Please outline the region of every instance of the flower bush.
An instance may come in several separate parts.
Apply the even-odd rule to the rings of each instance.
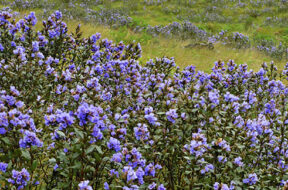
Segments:
[[[1,38],[0,63],[0,181],[1,189],[80,189],[207,189],[258,189],[287,187],[287,156],[287,127],[288,123],[287,100],[288,88],[282,81],[288,78],[288,63],[281,73],[272,62],[269,66],[265,63],[258,72],[249,71],[247,65],[237,65],[233,62],[216,62],[210,74],[195,70],[194,66],[189,66],[182,70],[176,67],[174,59],[165,57],[153,59],[142,65],[139,61],[142,52],[140,44],[116,44],[106,39],[102,39],[98,33],[88,38],[81,37],[80,26],[71,35],[63,21],[61,12],[57,11],[42,23],[42,28],[38,32],[35,28],[38,19],[31,13],[18,21],[14,20],[10,12],[2,11],[0,23]]]
[[[277,46],[272,40],[268,40],[262,39],[264,40],[259,40],[257,48],[260,51],[264,52],[266,54],[279,60],[283,59],[287,59],[288,57],[288,46],[284,44],[283,44],[280,42]]]

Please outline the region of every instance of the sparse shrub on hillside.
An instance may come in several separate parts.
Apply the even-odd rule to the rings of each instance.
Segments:
[[[141,32],[143,36],[148,34],[155,37],[161,36],[191,41],[195,43],[213,44],[214,47],[218,43],[226,44],[230,47],[240,49],[246,49],[251,48],[251,50],[259,49],[259,45],[257,41],[250,40],[246,34],[251,30],[256,30],[257,26],[270,27],[277,27],[284,28],[287,24],[287,16],[285,11],[288,7],[287,1],[244,1],[226,0],[204,1],[206,2],[187,0],[183,1],[175,0],[147,0],[143,1],[133,0],[116,0],[112,1],[94,0],[64,0],[58,1],[36,0],[29,0],[25,1],[21,0],[12,1],[8,0],[2,0],[0,4],[9,6],[14,10],[23,11],[31,9],[36,9],[40,17],[44,19],[56,10],[63,11],[64,19],[71,20],[79,20],[95,24],[108,26],[114,29],[118,29],[122,27],[126,27],[134,32]],[[282,46],[275,45],[271,47],[260,48],[262,52],[269,56],[278,60],[287,60],[287,57]],[[143,17],[148,10],[148,16],[150,8],[152,13],[167,20],[162,14],[164,13],[173,17],[175,21],[171,20],[170,23],[163,24],[159,23],[159,19],[155,19],[157,25],[147,23]],[[282,28],[277,34],[277,44],[281,44],[285,47],[287,42],[285,35],[280,35]],[[225,37],[220,40],[216,37],[218,32],[225,29],[227,31]],[[245,28],[245,32],[241,31]]]
[[[257,41],[257,49],[261,51],[270,56],[279,60],[284,59],[288,59],[288,46],[284,44],[283,45],[281,41],[278,45],[272,40],[262,39],[263,40],[259,39]]]

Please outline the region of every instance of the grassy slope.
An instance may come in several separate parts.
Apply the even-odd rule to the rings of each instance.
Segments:
[[[190,43],[189,40],[165,39],[167,38],[161,37],[153,38],[153,37],[144,33],[134,33],[126,28],[122,28],[115,30],[104,26],[100,26],[92,23],[85,23],[78,21],[70,21],[72,20],[66,22],[72,31],[80,22],[82,26],[82,31],[84,32],[84,36],[88,36],[97,32],[101,33],[103,38],[107,38],[117,42],[121,41],[128,43],[134,40],[141,43],[143,51],[143,57],[140,61],[145,62],[152,58],[165,56],[170,57],[175,57],[176,63],[182,68],[189,65],[195,65],[199,70],[210,71],[215,61],[221,60],[226,61],[233,59],[238,64],[247,63],[251,69],[258,69],[263,62],[269,62],[273,59],[257,51],[245,50],[236,50],[226,46],[221,45],[217,45],[214,50],[209,50],[205,48],[184,48],[184,46]],[[135,9],[137,10],[132,16],[135,20],[144,25],[168,24],[174,21],[179,21],[176,17],[176,15],[172,13],[167,14],[163,12],[161,6],[145,6],[145,8],[139,6]],[[204,28],[217,31],[223,29],[245,31],[243,24],[239,23],[224,24],[220,23],[197,23]],[[280,33],[286,29],[280,28],[258,27],[256,28],[250,28],[245,32],[251,34],[257,33],[269,36],[274,36],[273,33]],[[282,69],[286,61],[279,61],[275,60],[275,63]],[[201,3],[191,9],[193,10],[197,9],[201,10],[205,4]],[[115,8],[123,6],[120,1],[111,5]],[[27,13],[30,11],[30,10],[21,11],[21,15]],[[178,7],[174,3],[168,6],[171,7]],[[40,13],[42,10],[31,10]],[[100,7],[94,7],[95,10]],[[232,13],[228,11],[227,15]]]
[[[116,30],[111,29],[107,27],[94,25],[87,23],[82,23],[81,26],[82,31],[84,31],[84,36],[88,36],[97,32],[101,33],[103,38],[107,38],[117,42],[121,41],[128,43],[134,40],[140,42],[143,50],[143,57],[141,61],[145,62],[151,58],[166,56],[175,58],[177,64],[182,68],[191,64],[196,66],[200,70],[206,71],[210,71],[214,64],[214,62],[220,60],[227,61],[232,58],[236,63],[240,64],[247,63],[249,66],[249,68],[256,69],[260,68],[261,64],[264,62],[269,62],[273,59],[257,51],[245,50],[238,50],[227,47],[221,45],[217,45],[214,50],[209,50],[205,48],[184,48],[185,45],[189,44],[189,40],[184,41],[180,40],[172,39],[166,39],[162,37],[156,38],[152,38],[151,36],[143,34],[136,34],[124,28]],[[75,29],[79,22],[75,21],[67,21],[68,26]],[[280,67],[278,68],[283,68],[285,62],[274,61]]]
[[[92,24],[82,24],[82,28],[86,36],[95,33],[95,31],[101,32],[103,37],[118,41],[122,40],[127,43],[134,40],[141,43],[143,50],[143,56],[142,61],[146,61],[151,58],[164,56],[175,57],[176,63],[182,68],[189,65],[195,65],[199,70],[209,71],[214,64],[214,62],[220,60],[227,61],[232,58],[237,64],[247,63],[251,69],[258,69],[263,62],[269,62],[273,60],[281,69],[286,64],[285,60],[280,61],[271,59],[272,58],[261,53],[256,50],[236,50],[226,46],[221,45],[217,45],[214,50],[209,50],[205,48],[193,48],[187,49],[182,47],[190,43],[189,40],[184,41],[175,39],[167,39],[163,37],[152,38],[152,37],[146,34],[136,34],[125,28],[121,28],[117,30],[110,29],[103,26],[96,26]],[[137,0],[138,4],[135,6],[129,8],[129,3],[119,0],[112,3],[107,2],[105,6],[108,6],[116,9],[126,7],[131,10],[129,14],[139,25],[165,25],[175,21],[181,22],[177,16],[177,14],[170,11],[169,13],[164,12],[164,7],[168,8],[170,10],[180,10],[180,15],[184,16],[193,13],[193,12],[198,13],[204,12],[207,7],[207,1],[198,0],[196,4],[190,7],[186,7],[177,0],[172,0],[164,6],[158,5],[148,6],[143,6],[142,1]],[[271,13],[263,14],[255,18],[251,18],[252,22],[247,24],[246,22],[239,21],[238,17],[242,14],[247,13],[248,9],[254,10],[256,7],[246,7],[245,9],[241,8],[237,8],[234,12],[228,9],[223,10],[222,15],[228,17],[228,16],[232,17],[233,23],[223,23],[213,22],[203,23],[195,21],[195,24],[211,32],[218,32],[223,29],[231,32],[234,31],[238,31],[250,36],[251,37],[259,36],[267,38],[271,38],[283,41],[287,28],[283,27],[273,27],[262,25],[267,16],[273,16]],[[278,13],[275,6],[272,10],[279,16],[288,15],[288,13]],[[71,21],[67,24],[74,27],[78,24]],[[256,9],[260,11],[266,7]],[[97,9],[101,7],[93,7]],[[228,6],[234,6],[232,4]]]

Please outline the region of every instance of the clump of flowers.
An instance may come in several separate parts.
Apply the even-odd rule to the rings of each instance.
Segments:
[[[25,185],[26,187],[28,183],[30,180],[30,175],[28,171],[24,168],[20,171],[13,170],[12,173],[12,178],[10,178],[9,177],[8,182],[14,185],[19,189],[24,189]]]
[[[79,188],[79,190],[92,190],[92,188],[93,187],[89,186],[89,181],[88,180],[80,182],[78,186]]]

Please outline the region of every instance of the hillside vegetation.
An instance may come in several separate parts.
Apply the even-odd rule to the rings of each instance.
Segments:
[[[68,25],[75,28],[80,22],[84,32],[84,36],[88,36],[97,31],[101,32],[103,36],[111,39],[116,42],[124,41],[126,43],[130,43],[134,41],[141,43],[142,47],[145,51],[142,61],[145,62],[150,58],[167,56],[174,57],[180,67],[183,68],[189,65],[194,65],[201,70],[209,71],[212,62],[220,60],[228,62],[230,58],[239,63],[247,63],[252,69],[259,69],[262,62],[270,62],[273,60],[276,65],[283,67],[287,61],[287,52],[288,36],[287,25],[288,19],[287,2],[283,0],[272,1],[272,0],[259,1],[213,0],[206,1],[196,0],[180,0],[116,0],[112,1],[108,0],[86,1],[67,0],[57,1],[50,0],[16,1],[2,0],[2,7],[9,6],[15,10],[19,11],[22,15],[31,11],[35,11],[38,16],[45,18],[55,10],[61,10],[64,14]],[[209,42],[213,42],[213,49],[208,47]]]

